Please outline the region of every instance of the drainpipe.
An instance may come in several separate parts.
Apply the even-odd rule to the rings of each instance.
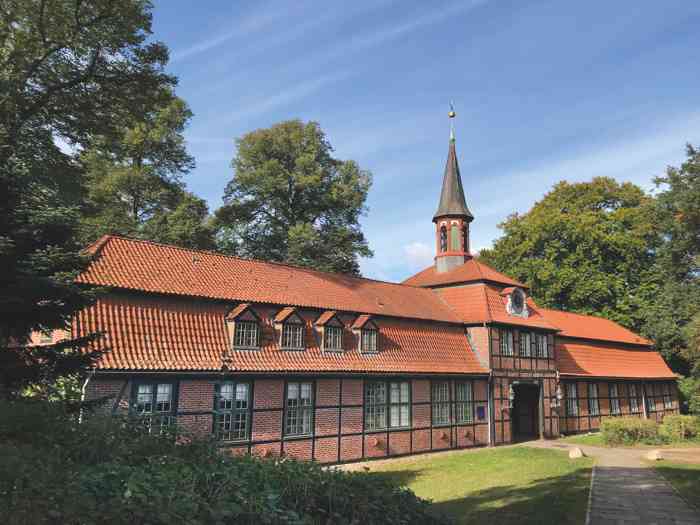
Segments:
[[[84,412],[83,405],[85,401],[86,395],[86,390],[90,380],[94,374],[94,371],[89,371],[87,376],[81,388],[81,398],[80,396],[81,407],[79,413],[79,419],[78,421],[80,425],[83,421],[83,416]]]
[[[488,408],[487,412],[488,416],[488,446],[494,446],[493,439],[494,433],[492,429],[493,421],[493,413],[492,415],[493,406],[492,385],[493,379],[492,372],[489,370],[489,374],[487,386],[487,398]]]
[[[646,385],[643,381],[642,384],[642,395],[643,411],[643,415],[644,419],[648,419],[647,405],[646,394]]]

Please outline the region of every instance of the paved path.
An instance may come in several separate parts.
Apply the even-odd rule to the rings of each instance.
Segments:
[[[630,524],[685,525],[700,525],[700,513],[685,502],[665,479],[643,462],[642,457],[646,450],[615,449],[581,446],[585,454],[597,458],[593,473],[592,486],[586,525],[626,525]],[[547,448],[558,448],[567,449],[573,446],[555,442],[540,441],[529,445]]]

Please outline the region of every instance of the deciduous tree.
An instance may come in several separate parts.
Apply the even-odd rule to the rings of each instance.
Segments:
[[[373,255],[359,226],[359,218],[366,210],[366,197],[371,184],[371,173],[361,169],[354,161],[344,161],[333,158],[331,146],[317,123],[292,120],[246,134],[237,141],[237,154],[233,161],[234,177],[226,187],[223,207],[216,212],[220,250],[248,257],[291,263],[323,270],[359,275],[359,258]]]

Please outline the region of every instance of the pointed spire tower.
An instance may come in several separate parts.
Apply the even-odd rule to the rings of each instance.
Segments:
[[[452,103],[448,115],[451,123],[449,147],[438,208],[433,218],[436,228],[436,269],[438,273],[446,272],[462,264],[471,257],[469,249],[469,225],[474,218],[467,206],[457,158],[454,131],[454,119],[456,115]]]

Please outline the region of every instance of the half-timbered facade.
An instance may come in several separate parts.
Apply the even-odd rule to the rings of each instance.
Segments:
[[[454,141],[451,137],[438,210],[433,218],[436,243],[435,264],[400,284],[376,281],[107,235],[89,248],[93,260],[78,282],[106,288],[108,292],[74,318],[72,336],[102,331],[98,347],[107,351],[85,385],[86,398],[109,398],[104,410],[141,417],[153,432],[172,424],[198,435],[214,435],[231,453],[282,455],[333,463],[454,448],[494,445],[598,429],[603,418],[627,415],[657,419],[679,410],[675,377],[648,341],[608,320],[540,308],[529,296],[527,286],[481,263],[470,254],[469,231],[474,218],[466,204]]]

